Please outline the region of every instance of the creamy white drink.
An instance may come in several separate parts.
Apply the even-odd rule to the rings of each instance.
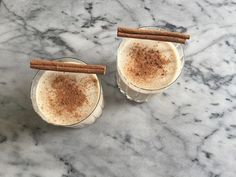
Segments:
[[[183,64],[183,56],[178,53],[177,47],[173,43],[167,42],[162,42],[150,40],[136,39],[126,39],[122,41],[122,42],[118,50],[117,57],[117,82],[120,89],[128,98],[135,101],[140,102],[146,101],[152,95],[161,91],[175,81],[180,74]]]
[[[94,74],[72,73],[65,72],[47,71],[39,71],[41,72],[35,82],[32,86],[32,92],[31,94],[33,105],[37,113],[47,122],[56,125],[73,127],[76,126],[82,126],[93,123],[102,113],[103,103],[103,98],[102,89],[99,82],[98,77]]]

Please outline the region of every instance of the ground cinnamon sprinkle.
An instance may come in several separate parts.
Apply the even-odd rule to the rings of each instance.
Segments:
[[[51,99],[50,104],[53,108],[52,110],[54,110],[57,114],[61,115],[61,113],[65,111],[70,112],[77,110],[75,109],[87,102],[87,99],[85,94],[84,93],[82,88],[80,88],[76,82],[76,80],[77,79],[66,76],[60,75],[53,80],[52,85],[51,85],[54,90],[54,99]]]
[[[130,59],[130,61],[128,65],[126,65],[126,71],[128,75],[137,79],[141,79],[145,80],[149,78],[153,78],[158,74],[162,75],[163,76],[166,74],[165,67],[170,61],[162,54],[157,50],[147,47],[138,43],[135,43],[130,49],[128,55]]]
[[[95,86],[93,87],[98,87],[98,82],[96,78],[94,77],[86,77],[88,78],[84,78],[81,82],[81,85],[83,85],[83,88],[85,89],[92,86],[91,85]]]

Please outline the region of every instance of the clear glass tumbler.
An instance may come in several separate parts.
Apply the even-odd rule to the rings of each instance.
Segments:
[[[101,116],[103,107],[104,105],[103,93],[101,85],[97,75],[95,75],[96,79],[98,80],[99,86],[99,92],[98,99],[96,105],[88,116],[83,118],[81,121],[74,123],[76,124],[66,125],[59,125],[55,123],[51,122],[48,122],[47,115],[43,114],[39,109],[36,97],[36,92],[38,85],[40,79],[45,72],[47,72],[48,71],[44,71],[40,70],[42,71],[38,71],[33,79],[31,87],[31,99],[33,107],[35,111],[42,119],[48,123],[59,126],[71,127],[76,128],[83,127],[87,125],[89,125],[95,122],[96,119]],[[86,64],[86,63],[80,60],[72,58],[62,58],[60,59],[56,59],[55,61],[80,63],[81,64]]]
[[[174,43],[172,43],[176,49],[176,50],[178,53],[180,61],[181,67],[180,65],[179,73],[177,73],[176,77],[167,85],[163,87],[156,89],[147,89],[138,87],[130,82],[124,74],[122,74],[121,69],[118,64],[120,59],[119,54],[122,50],[124,47],[126,42],[131,39],[124,38],[120,44],[118,48],[117,55],[117,74],[116,72],[117,83],[120,90],[128,99],[137,102],[145,102],[147,101],[154,95],[162,92],[173,84],[177,79],[180,75],[184,65],[184,53],[183,49],[182,44]]]

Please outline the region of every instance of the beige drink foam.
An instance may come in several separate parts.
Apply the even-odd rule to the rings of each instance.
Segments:
[[[39,80],[36,90],[36,102],[38,106],[39,110],[43,116],[42,116],[47,122],[58,125],[73,125],[83,120],[91,114],[97,105],[99,99],[100,89],[99,82],[96,75],[89,74],[75,73],[66,73],[50,71],[45,71]],[[95,118],[91,118],[90,122],[93,122]],[[87,120],[86,122],[88,125],[89,123]],[[99,110],[99,116],[101,111]]]
[[[121,46],[118,51],[118,68],[121,73],[120,77],[125,83],[131,87],[136,90],[132,85],[133,85],[139,88],[151,90],[159,89],[163,88],[167,86],[175,80],[179,74],[181,70],[181,63],[179,55],[175,47],[172,43],[166,42],[162,42],[149,40],[131,39],[126,39]]]

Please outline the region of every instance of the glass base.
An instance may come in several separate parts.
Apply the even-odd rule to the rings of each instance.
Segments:
[[[118,73],[116,75],[116,79],[118,87],[119,88],[121,93],[125,95],[129,100],[134,101],[138,103],[148,102],[147,101],[155,94],[151,94],[143,93],[139,92],[129,87],[120,77]]]

